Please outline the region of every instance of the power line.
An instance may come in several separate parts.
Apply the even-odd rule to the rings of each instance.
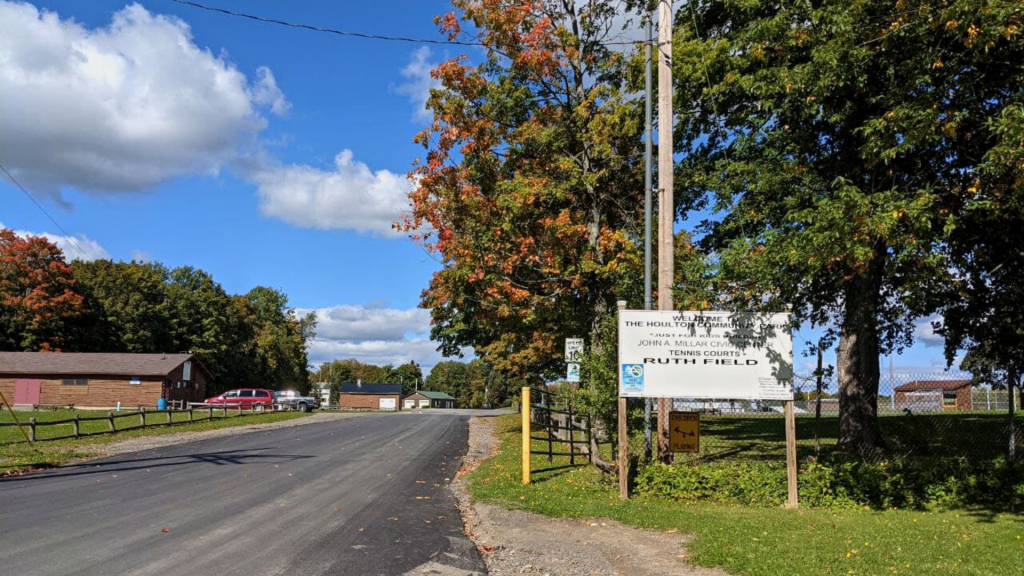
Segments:
[[[238,12],[218,7],[205,5],[187,0],[168,0],[171,2],[192,7],[199,9],[223,14],[235,17],[248,19],[260,22],[325,33],[348,37],[377,40],[426,44],[445,45],[478,46],[486,46],[482,43],[473,41],[443,40],[373,34],[341,30],[313,25],[280,20],[247,13]]]
[[[188,0],[167,0],[174,3],[199,9],[254,21],[346,37],[351,37],[363,39],[437,45],[451,45],[481,47],[489,47],[485,43],[474,41],[446,40],[374,34],[341,30],[314,25],[271,18],[248,13],[239,12],[219,7],[206,5]],[[635,45],[643,43],[642,39],[634,41],[615,41],[599,42],[603,45]]]
[[[88,258],[83,249],[79,246],[75,238],[62,227],[42,206],[34,197],[31,193],[27,191],[7,169],[0,163],[0,169],[15,185],[57,228],[78,252],[83,259]]]

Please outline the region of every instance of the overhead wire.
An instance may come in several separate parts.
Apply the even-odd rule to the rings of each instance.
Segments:
[[[64,236],[68,241],[78,252],[81,258],[86,259],[87,257],[86,253],[78,244],[74,237],[63,228],[43,207],[27,189],[21,185],[19,181],[8,171],[6,167],[0,164],[0,169],[15,186],[37,207]]]
[[[462,40],[449,40],[377,34],[343,30],[298,22],[289,21],[203,4],[189,0],[166,0],[177,4],[234,17],[299,29],[347,37],[371,40],[440,45],[449,45],[479,47],[489,47],[486,43],[478,41]],[[644,43],[642,39],[636,40],[608,41],[599,43],[606,46],[619,45],[635,45]]]

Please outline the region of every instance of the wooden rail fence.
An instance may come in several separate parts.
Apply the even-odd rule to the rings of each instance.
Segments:
[[[37,421],[35,417],[30,417],[27,422],[20,424],[27,432],[29,442],[55,440],[107,434],[147,428],[189,424],[213,420],[217,418],[240,417],[245,411],[252,415],[270,413],[261,406],[235,404],[227,405],[190,404],[188,408],[180,409],[154,410],[148,411],[144,408],[131,412],[109,412],[105,415],[87,416],[76,414],[74,418],[50,421]],[[72,432],[66,435],[41,438],[37,437],[37,430],[49,427],[70,425]],[[82,422],[106,421],[108,429],[100,431],[82,432]],[[138,425],[118,426],[117,419],[138,417]],[[18,422],[1,422],[0,428],[18,426]],[[187,414],[187,419],[174,420],[174,414]]]

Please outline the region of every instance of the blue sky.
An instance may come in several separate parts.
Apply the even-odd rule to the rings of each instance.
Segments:
[[[171,266],[192,265],[210,271],[230,292],[244,292],[261,283],[285,290],[295,307],[319,312],[320,334],[310,351],[311,361],[350,356],[377,363],[415,360],[429,367],[439,359],[427,337],[429,314],[415,307],[437,263],[411,242],[389,231],[388,225],[403,209],[404,176],[422,151],[411,139],[427,122],[422,112],[431,65],[464,50],[337,37],[230,17],[160,0],[128,5],[122,0],[0,2],[0,61],[9,58],[0,72],[0,159],[90,257],[153,259]],[[444,0],[407,0],[388,6],[370,2],[283,2],[268,0],[209,0],[214,5],[270,17],[368,33],[440,38],[431,19],[451,8]],[[61,235],[47,217],[6,180],[0,180],[0,223],[20,231]],[[896,361],[897,367],[920,372],[940,362],[941,351],[924,330],[925,340]],[[69,255],[78,255],[75,246],[62,242]]]

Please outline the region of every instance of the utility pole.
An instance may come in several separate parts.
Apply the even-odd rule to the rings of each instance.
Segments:
[[[645,225],[645,264],[644,309],[651,310],[653,304],[652,293],[652,231],[653,153],[652,98],[652,46],[654,42],[653,21],[654,13],[648,13],[646,21],[645,65]],[[650,459],[652,452],[652,431],[651,427],[652,401],[649,397],[645,401],[644,420],[645,458]]]
[[[672,65],[672,0],[658,0],[658,130],[659,144],[658,157],[659,219],[658,297],[660,310],[674,310],[672,289],[674,282],[674,243],[673,148]],[[659,398],[658,427],[658,449],[659,459],[669,461],[671,457],[668,444],[668,435],[670,400],[666,398]]]

